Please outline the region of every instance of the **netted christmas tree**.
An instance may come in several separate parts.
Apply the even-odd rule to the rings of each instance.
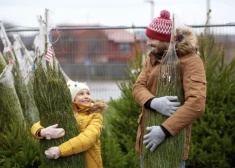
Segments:
[[[84,152],[77,154],[72,155],[68,157],[61,157],[57,160],[53,159],[47,159],[44,153],[48,148],[59,145],[78,135],[79,133],[79,126],[76,121],[73,112],[71,95],[67,85],[67,83],[60,68],[59,64],[56,60],[53,48],[48,41],[48,36],[49,32],[48,25],[48,11],[46,8],[45,13],[46,22],[40,19],[40,30],[42,30],[41,34],[39,34],[39,39],[43,41],[45,45],[44,51],[40,48],[37,53],[37,57],[35,61],[34,82],[34,94],[35,102],[37,106],[39,113],[40,120],[40,124],[45,127],[57,124],[65,130],[65,136],[57,139],[50,140],[44,139],[40,140],[40,155],[43,168],[50,168],[54,167],[59,168],[85,168],[85,157]],[[50,49],[49,59],[45,59],[47,55]]]
[[[18,62],[19,62],[19,69],[21,73],[24,83],[25,87],[26,85],[27,90],[24,93],[28,96],[26,97],[27,101],[24,104],[24,114],[26,121],[30,126],[30,128],[32,124],[39,120],[39,116],[37,108],[34,101],[33,92],[33,76],[34,64],[33,62],[34,58],[32,57],[18,34],[14,34],[14,41],[13,46],[14,52]]]
[[[27,68],[23,66],[22,63],[19,58],[16,54],[15,49],[12,45],[7,35],[4,27],[2,22],[0,22],[1,29],[0,30],[0,37],[4,47],[3,56],[7,64],[8,63],[9,63],[13,65],[12,74],[13,74],[14,86],[17,93],[18,98],[20,102],[21,107],[25,121],[25,123],[29,128],[37,119],[38,121],[38,112],[33,100],[32,96],[30,96],[30,93],[25,79],[22,72]]]
[[[0,107],[1,105],[0,112],[1,116],[0,117],[1,126],[0,130],[5,130],[6,127],[9,121],[15,122],[20,126],[18,127],[23,127],[25,124],[25,120],[23,114],[22,106],[21,106],[17,90],[15,86],[17,81],[16,79],[18,74],[20,79],[20,74],[17,73],[17,65],[14,64],[14,59],[15,61],[13,50],[12,52],[11,44],[8,38],[3,25],[3,22],[0,21],[0,37],[1,41],[3,44],[4,48],[3,55],[1,53],[0,64],[1,69],[0,78],[0,90],[1,94],[0,101]]]
[[[2,23],[1,21],[1,28],[0,33],[1,41],[4,47],[3,54],[4,55],[0,54],[0,94],[1,92],[0,101],[0,121],[1,125],[0,130],[0,143],[1,141],[0,150],[0,167],[8,168],[17,167],[36,167],[41,163],[38,156],[39,152],[39,145],[35,140],[30,134],[29,128],[24,115],[22,105],[19,98],[18,94],[23,85],[20,83],[15,83],[19,81],[19,80],[23,82],[21,75],[18,70],[17,63],[15,60],[14,50],[12,50],[11,44],[8,38]]]
[[[166,54],[162,60],[161,63],[157,81],[157,92],[156,97],[169,96],[177,96],[182,106],[184,102],[183,86],[182,88],[181,75],[180,62],[177,56],[175,48],[175,36],[174,19],[173,15],[173,25],[171,34],[171,38],[170,45]],[[165,139],[162,144],[161,144],[152,152],[145,148],[143,154],[144,159],[143,168],[180,168],[182,164],[184,152],[186,134],[184,129],[180,133],[175,136],[170,137]],[[156,125],[161,125],[168,117],[163,115],[158,112],[154,112],[149,110],[145,114],[144,128],[151,126]],[[145,129],[145,134],[149,133]]]
[[[14,87],[14,79],[12,73],[13,66],[14,65],[10,64],[9,65],[8,64],[0,75],[0,93],[1,91],[0,102],[1,107],[0,110],[0,118],[1,126],[0,130],[4,130],[10,121],[13,122],[14,122],[20,127],[24,127],[25,124],[23,114],[18,97],[16,91]]]

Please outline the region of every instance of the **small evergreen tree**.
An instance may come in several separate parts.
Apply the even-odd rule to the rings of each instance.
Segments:
[[[125,167],[126,162],[125,162],[124,158],[123,153],[120,148],[118,141],[118,140],[110,136],[102,136],[101,139],[101,148],[103,164],[104,168],[118,168]]]
[[[121,91],[121,98],[115,100],[111,99],[109,103],[109,107],[105,113],[104,120],[108,120],[105,125],[105,129],[107,132],[107,138],[102,138],[101,144],[103,145],[102,152],[102,156],[105,168],[115,168],[119,166],[116,166],[122,164],[118,167],[121,167],[135,168],[139,167],[139,156],[135,150],[135,145],[137,129],[138,124],[137,123],[138,117],[141,111],[141,107],[135,102],[132,96],[132,88],[142,68],[142,58],[143,54],[140,48],[136,42],[135,53],[135,57],[130,59],[129,64],[128,62],[129,68],[127,71],[128,79],[129,80],[120,82],[118,86]],[[110,158],[114,159],[114,156],[116,162],[111,164],[106,164]],[[115,154],[110,154],[113,152]],[[120,161],[118,159],[121,157]],[[109,151],[109,155],[107,154]]]
[[[66,134],[62,137],[55,139],[49,141],[45,139],[40,140],[40,151],[41,163],[44,168],[56,167],[59,168],[85,168],[85,153],[83,152],[67,157],[61,157],[57,160],[53,159],[48,159],[45,154],[45,150],[51,147],[56,146],[65,142],[79,134],[79,127],[73,114],[71,94],[69,90],[63,75],[59,68],[58,64],[53,61],[53,66],[48,63],[46,68],[42,67],[42,62],[38,56],[37,69],[36,67],[34,74],[34,94],[35,102],[37,106],[39,112],[40,120],[40,124],[46,127],[57,123],[65,130]]]
[[[4,127],[4,128],[0,133],[0,143],[1,141],[0,150],[0,167],[3,168],[38,168],[40,164],[39,149],[39,142],[35,139],[31,135],[30,131],[26,131],[23,127],[18,124],[18,125],[12,120],[8,120],[8,125]]]
[[[213,36],[207,36],[205,32],[204,34],[199,37],[200,55],[204,62],[206,70],[207,80],[207,91],[206,108],[205,112],[193,125],[189,159],[186,163],[187,167],[194,168],[215,167],[219,167],[228,168],[235,167],[235,154],[235,145],[234,147],[235,139],[235,103],[235,58],[231,62],[225,63],[224,60],[224,50],[223,46],[216,42]]]

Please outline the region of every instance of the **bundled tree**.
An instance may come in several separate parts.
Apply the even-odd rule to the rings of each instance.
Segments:
[[[15,41],[14,40],[13,47],[14,51],[17,62],[19,62],[19,66],[18,68],[21,73],[22,79],[25,82],[23,83],[26,87],[26,90],[22,90],[23,94],[25,94],[25,98],[28,100],[23,104],[24,108],[24,114],[26,121],[30,126],[34,123],[39,120],[38,111],[35,104],[33,94],[33,70],[34,68],[33,59],[30,55],[27,49],[21,39],[19,35],[16,34],[13,36]]]
[[[38,144],[29,134],[28,128],[27,130],[26,124],[21,106],[15,87],[14,83],[15,79],[12,73],[14,66],[12,61],[7,65],[8,60],[0,54],[0,94],[1,92],[0,101],[0,121],[1,125],[0,130],[0,139],[1,143],[0,148],[0,167],[8,168],[17,167],[37,167],[40,163],[39,156],[38,158],[39,150]]]
[[[33,101],[32,97],[30,97],[29,91],[21,71],[20,68],[20,62],[16,55],[15,50],[12,46],[12,45],[5,31],[5,29],[2,22],[0,22],[1,29],[0,31],[0,35],[4,48],[3,55],[6,62],[9,63],[13,64],[13,68],[12,72],[14,79],[14,86],[17,93],[18,98],[20,102],[21,108],[22,109],[25,121],[25,124],[28,126],[32,124],[38,117],[37,109]],[[25,68],[27,67],[23,67],[21,68]]]
[[[25,125],[23,114],[18,97],[16,91],[14,87],[14,79],[11,71],[12,71],[13,66],[14,65],[10,64],[6,66],[6,67],[0,75],[0,89],[1,93],[0,102],[1,107],[0,112],[0,118],[1,126],[0,130],[4,130],[8,123],[11,120],[18,124],[19,128],[20,127]]]
[[[44,31],[39,35],[45,38],[40,38],[45,45],[44,52],[39,49],[37,54],[43,52],[39,56],[38,54],[35,62],[34,81],[34,94],[35,102],[39,112],[40,123],[43,127],[47,127],[52,125],[57,124],[64,129],[66,133],[63,137],[55,139],[47,140],[51,138],[49,137],[40,140],[40,156],[43,168],[50,167],[65,168],[69,167],[72,168],[85,168],[85,157],[84,152],[79,153],[68,157],[62,157],[56,160],[54,159],[48,159],[45,155],[45,151],[51,147],[56,146],[65,142],[79,134],[79,127],[74,116],[73,111],[72,101],[71,94],[67,85],[67,83],[60,68],[59,63],[56,61],[52,46],[49,49],[48,36],[48,24],[47,19],[44,23],[41,19],[40,22],[40,29]],[[48,50],[54,54],[50,53],[49,59],[45,62],[47,53],[48,55]],[[46,8],[45,13],[46,18],[48,18],[48,11]]]
[[[14,86],[13,80],[13,76],[11,72],[13,64],[8,64],[0,75],[0,94],[1,92],[0,101],[0,121],[1,125],[0,130],[0,139],[1,143],[0,148],[0,167],[10,168],[15,167],[34,167],[40,165],[39,154],[39,145],[37,141],[29,134],[29,129],[27,129],[20,103]]]
[[[56,160],[47,159],[44,153],[47,149],[53,146],[56,146],[62,143],[79,134],[78,126],[75,119],[73,115],[72,102],[71,95],[63,75],[60,71],[58,65],[54,64],[52,68],[49,64],[47,68],[43,68],[42,64],[39,62],[36,67],[34,74],[35,74],[34,79],[34,94],[35,102],[37,106],[39,111],[40,123],[42,126],[47,127],[51,125],[58,124],[64,129],[66,133],[64,137],[58,139],[54,139],[49,141],[46,139],[40,141],[41,157],[42,167],[60,167],[62,168],[67,167],[84,167],[85,163],[84,153],[74,155]]]

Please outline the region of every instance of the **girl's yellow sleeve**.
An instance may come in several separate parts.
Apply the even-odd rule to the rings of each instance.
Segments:
[[[40,137],[38,133],[39,133],[40,130],[44,128],[44,127],[40,125],[40,121],[36,122],[38,123],[33,124],[33,126],[31,128],[31,132],[35,138],[39,139],[43,139],[45,137]]]
[[[60,153],[61,151],[61,156],[66,157],[64,156],[69,156],[73,154],[75,154],[86,151],[92,147],[97,141],[100,137],[102,129],[102,123],[103,119],[101,114],[99,113],[98,113],[93,114],[89,116],[93,119],[86,119],[86,122],[90,122],[89,123],[83,132],[82,132],[77,136],[59,145]]]

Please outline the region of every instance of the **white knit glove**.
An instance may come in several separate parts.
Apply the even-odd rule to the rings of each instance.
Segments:
[[[153,126],[145,128],[150,132],[144,136],[144,141],[142,142],[146,145],[146,149],[150,149],[151,152],[153,152],[158,145],[164,140],[166,136],[161,127],[159,126]]]
[[[163,115],[168,116],[172,115],[175,111],[177,111],[180,105],[180,102],[171,102],[173,101],[177,101],[178,99],[178,97],[176,96],[165,96],[163,97],[155,98],[151,101],[150,106],[150,107]]]
[[[58,146],[54,146],[56,147],[52,147],[45,151],[45,154],[47,158],[52,159],[58,159],[60,156],[60,151]]]
[[[56,139],[64,136],[65,134],[65,132],[63,128],[57,128],[58,126],[58,124],[54,124],[56,125],[49,126],[45,128],[41,129],[40,133],[41,137],[44,137],[49,140],[52,139]]]

